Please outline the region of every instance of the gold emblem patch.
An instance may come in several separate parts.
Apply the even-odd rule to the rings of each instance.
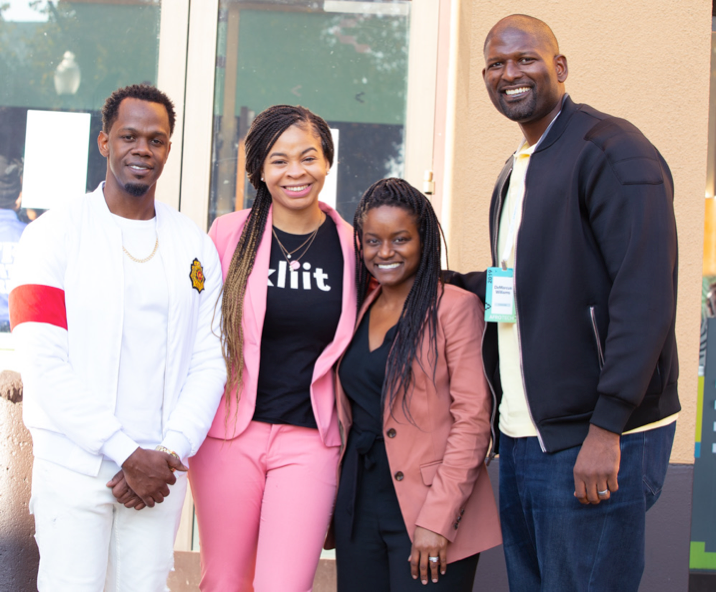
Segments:
[[[202,266],[198,259],[195,258],[191,264],[189,277],[190,277],[192,283],[192,287],[200,293],[204,290],[204,285],[205,279]]]

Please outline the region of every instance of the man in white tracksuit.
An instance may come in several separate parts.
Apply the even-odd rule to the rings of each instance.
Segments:
[[[24,420],[33,437],[34,466],[30,510],[34,515],[40,556],[39,591],[164,590],[173,562],[173,547],[187,486],[185,462],[203,442],[222,395],[226,374],[218,335],[219,313],[214,310],[221,287],[221,267],[212,241],[187,218],[154,199],[156,184],[169,154],[175,115],[171,100],[153,86],[135,85],[114,91],[103,107],[103,129],[98,138],[99,150],[107,160],[106,180],[93,192],[47,212],[26,228],[19,244],[10,299],[10,315],[24,387]]]

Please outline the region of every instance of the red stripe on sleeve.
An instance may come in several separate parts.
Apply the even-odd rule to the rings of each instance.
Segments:
[[[44,285],[28,284],[15,287],[9,295],[9,311],[11,330],[25,322],[32,322],[47,323],[67,330],[67,319],[65,303],[65,293],[62,289]]]

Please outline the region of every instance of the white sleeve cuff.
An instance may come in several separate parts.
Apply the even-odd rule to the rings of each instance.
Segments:
[[[161,445],[176,453],[184,463],[189,456],[192,449],[189,441],[181,432],[169,430],[162,441]]]
[[[105,456],[111,459],[121,467],[127,459],[139,446],[138,444],[122,431],[120,430],[112,435],[103,445],[100,452]]]

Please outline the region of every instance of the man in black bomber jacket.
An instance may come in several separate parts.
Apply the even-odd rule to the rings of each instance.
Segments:
[[[677,291],[677,244],[671,172],[661,155],[637,128],[626,121],[573,102],[563,90],[569,68],[548,25],[525,15],[512,15],[495,25],[486,38],[484,80],[491,100],[500,112],[519,124],[525,140],[500,172],[491,201],[490,223],[493,266],[513,269],[516,323],[488,323],[483,345],[484,366],[498,406],[500,453],[500,501],[505,553],[511,590],[637,590],[644,566],[645,512],[658,498],[669,460],[679,402],[677,394],[678,363],[674,329]],[[485,273],[454,275],[451,281],[477,292],[485,300]]]

